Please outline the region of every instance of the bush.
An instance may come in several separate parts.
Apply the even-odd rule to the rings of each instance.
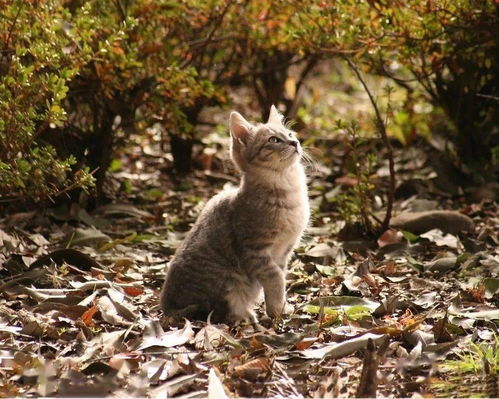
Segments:
[[[421,0],[406,2],[358,2],[350,0],[342,0],[335,2],[313,1],[298,5],[297,13],[290,23],[290,29],[312,51],[332,56],[349,57],[362,64],[369,72],[389,77],[394,82],[407,90],[408,94],[405,110],[397,115],[399,125],[406,124],[401,133],[410,137],[417,130],[425,135],[432,115],[424,115],[425,122],[416,108],[426,101],[431,103],[438,115],[442,109],[450,124],[445,124],[445,133],[455,148],[455,154],[450,151],[456,162],[472,170],[477,180],[487,177],[494,179],[494,162],[497,158],[499,139],[499,113],[497,105],[499,88],[499,57],[499,46],[495,35],[499,29],[498,4],[490,1],[474,0],[439,1]]]
[[[499,76],[497,72],[499,68],[499,47],[496,36],[499,29],[498,3],[478,0],[459,0],[451,2],[421,0],[412,2],[400,7],[379,6],[376,10],[380,24],[382,37],[379,41],[379,51],[374,54],[366,54],[365,58],[373,70],[400,82],[411,80],[417,81],[427,94],[427,98],[436,106],[441,107],[453,125],[453,129],[447,132],[456,149],[456,161],[463,164],[475,172],[475,176],[479,181],[483,172],[490,172],[489,178],[493,178],[493,160],[499,149],[499,115],[498,108]]]
[[[187,110],[206,100],[218,96],[209,80],[200,79],[196,69],[184,62],[187,39],[201,33],[187,3],[181,2],[143,0],[134,2],[126,9],[118,3],[97,1],[59,0],[34,1],[29,5],[24,1],[9,2],[2,0],[2,18],[6,23],[3,39],[4,47],[0,67],[0,108],[1,196],[39,200],[56,195],[77,186],[88,188],[93,179],[88,172],[91,167],[97,178],[97,195],[102,196],[102,184],[116,145],[116,132],[120,130],[127,133],[160,122],[167,131],[189,133],[192,129]]]
[[[234,2],[229,0],[136,0],[132,2],[89,0],[0,0],[2,22],[0,70],[0,196],[38,200],[59,195],[74,187],[88,188],[96,176],[98,197],[103,197],[103,182],[115,149],[130,132],[139,132],[158,122],[169,138],[175,169],[188,172],[191,165],[191,154],[200,112],[207,106],[226,104],[228,87],[242,84],[253,88],[263,118],[272,103],[283,105],[289,115],[295,112],[298,91],[313,68],[323,58],[350,57],[376,73],[387,76],[414,94],[423,89],[427,100],[444,110],[454,127],[451,137],[456,146],[459,160],[476,169],[492,168],[493,152],[497,153],[497,131],[498,51],[495,35],[498,25],[495,3],[475,0],[445,2],[421,0],[401,4],[342,0],[336,2],[287,0]],[[426,123],[409,111],[397,114],[399,125],[413,123],[417,130]]]
[[[0,61],[0,196],[12,198],[30,198],[36,201],[49,196],[55,196],[69,185],[88,187],[92,180],[87,170],[83,169],[76,174],[69,173],[75,161],[74,157],[59,159],[51,146],[36,142],[43,129],[50,127],[62,126],[66,117],[63,102],[68,90],[68,84],[82,65],[88,62],[92,56],[82,37],[70,37],[67,33],[67,26],[64,21],[69,17],[68,12],[56,1],[33,2],[32,6],[23,1],[12,1],[2,0],[0,4],[3,23],[1,38],[3,46]],[[81,44],[75,47],[75,42]]]

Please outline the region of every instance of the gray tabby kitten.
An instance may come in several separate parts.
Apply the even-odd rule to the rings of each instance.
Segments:
[[[309,220],[309,207],[305,171],[300,161],[302,150],[294,132],[285,127],[276,108],[272,106],[268,123],[252,125],[236,112],[230,114],[231,156],[242,175],[240,186],[236,189],[223,191],[208,201],[198,219],[177,251],[169,267],[161,295],[161,304],[165,314],[183,316],[196,319],[204,319],[213,311],[211,320],[215,322],[245,320],[255,323],[256,319],[253,309],[263,286],[267,314],[273,318],[285,311],[285,280],[287,264],[292,251],[300,240]]]

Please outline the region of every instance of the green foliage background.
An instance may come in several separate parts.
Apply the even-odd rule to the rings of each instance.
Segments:
[[[0,0],[0,196],[8,200],[36,201],[56,197],[74,187],[90,188],[97,178],[97,195],[102,194],[102,182],[119,142],[117,132],[140,132],[158,122],[169,137],[177,170],[188,170],[199,114],[207,106],[224,106],[230,103],[230,90],[244,85],[252,90],[264,118],[271,104],[280,104],[289,116],[297,113],[296,96],[289,96],[289,92],[299,90],[317,65],[326,60],[349,58],[366,72],[384,77],[403,91],[397,106],[387,110],[394,122],[390,132],[406,145],[417,135],[428,135],[437,128],[452,142],[450,155],[478,178],[493,178],[498,149],[498,133],[499,51],[496,36],[499,30],[498,5],[491,1],[467,0],[364,1],[218,0]],[[334,126],[325,124],[320,128],[333,135]],[[289,78],[293,67],[295,76],[291,90]],[[437,125],[435,118],[446,121]]]

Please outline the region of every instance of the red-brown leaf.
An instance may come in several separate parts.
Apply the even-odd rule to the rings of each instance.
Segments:
[[[81,317],[82,320],[85,325],[91,327],[95,325],[93,320],[93,316],[94,316],[98,309],[96,305],[93,305],[93,306],[83,313]]]

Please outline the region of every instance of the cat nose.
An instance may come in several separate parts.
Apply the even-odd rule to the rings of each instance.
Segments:
[[[298,146],[299,142],[295,140],[291,140],[290,142],[289,140],[289,145],[294,146],[296,149]]]

